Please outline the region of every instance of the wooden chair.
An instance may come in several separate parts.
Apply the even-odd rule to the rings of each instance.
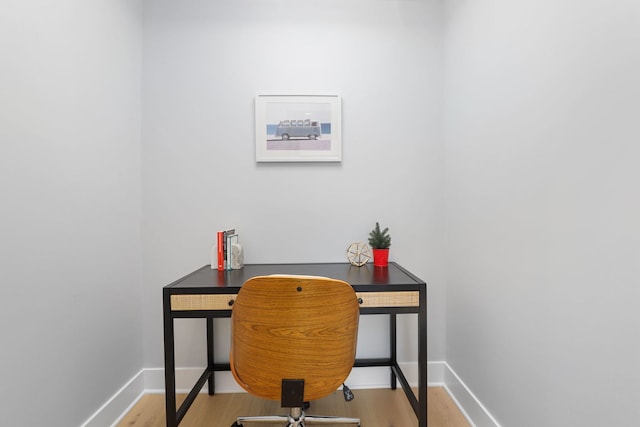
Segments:
[[[287,423],[287,427],[302,427],[306,424],[354,424],[360,427],[360,420],[356,418],[330,417],[306,415],[303,409],[304,403],[325,397],[336,391],[351,372],[355,359],[359,312],[359,305],[353,288],[346,282],[321,277],[276,275],[254,277],[245,282],[241,288],[233,305],[231,322],[232,330],[230,359],[231,371],[239,385],[252,395],[271,400],[280,400],[283,408],[291,408],[287,416],[238,417],[232,427],[242,426],[244,422]]]

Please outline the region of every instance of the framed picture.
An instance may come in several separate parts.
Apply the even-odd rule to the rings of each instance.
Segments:
[[[257,95],[255,102],[255,128],[256,162],[340,162],[342,158],[341,133],[341,98],[336,95]]]

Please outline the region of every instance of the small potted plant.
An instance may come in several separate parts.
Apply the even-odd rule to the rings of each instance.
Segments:
[[[381,230],[378,222],[377,221],[375,227],[369,234],[369,238],[368,240],[373,252],[374,266],[381,267],[387,267],[388,265],[389,248],[391,244],[391,238],[388,232],[388,227]]]

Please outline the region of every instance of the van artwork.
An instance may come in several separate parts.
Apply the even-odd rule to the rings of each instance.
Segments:
[[[290,162],[307,161],[311,162],[322,161],[332,162],[341,160],[341,97],[333,95],[257,95],[255,101],[255,128],[256,162]]]
[[[321,129],[320,124],[316,121],[311,121],[309,118],[304,120],[284,120],[279,123],[276,129],[275,136],[279,137],[283,140],[288,140],[291,138],[305,138],[316,140],[321,134]]]

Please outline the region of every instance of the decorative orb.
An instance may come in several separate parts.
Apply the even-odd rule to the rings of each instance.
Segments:
[[[366,264],[371,258],[371,254],[368,246],[364,243],[352,243],[347,249],[347,258],[352,265],[357,266],[362,266]]]

